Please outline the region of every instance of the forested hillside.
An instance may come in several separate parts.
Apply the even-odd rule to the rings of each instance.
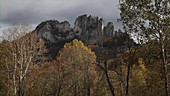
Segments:
[[[120,0],[119,8],[121,17],[118,21],[123,23],[123,29],[116,30],[112,22],[105,24],[102,18],[89,15],[82,15],[77,17],[73,26],[72,27],[68,21],[59,22],[58,20],[46,20],[41,23],[33,30],[27,25],[14,24],[14,25],[5,30],[4,40],[0,44],[0,95],[5,96],[170,96],[170,28],[170,0]]]

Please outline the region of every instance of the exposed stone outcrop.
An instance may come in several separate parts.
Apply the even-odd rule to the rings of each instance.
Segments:
[[[103,32],[104,37],[107,37],[105,38],[110,37],[115,37],[115,35],[114,24],[111,22],[109,22],[104,28],[104,34]]]
[[[68,40],[74,38],[74,35],[71,27],[70,26],[69,22],[67,21],[61,22],[61,23],[56,20],[50,20],[48,21],[42,22],[41,24],[36,27],[36,31],[39,36],[45,39],[45,40],[50,42],[51,43],[57,43],[61,41],[62,40]]]
[[[96,53],[98,55],[102,54],[101,53],[101,48],[102,48],[107,51],[108,49],[109,54],[112,56],[118,53],[119,52],[126,50],[126,47],[123,47],[126,45],[128,38],[131,38],[126,34],[121,32],[117,32],[114,30],[114,26],[112,22],[109,22],[105,27],[103,22],[104,22],[102,18],[84,15],[81,16],[79,16],[75,21],[74,26],[72,29],[68,21],[60,22],[56,20],[50,20],[43,22],[36,27],[35,31],[39,36],[43,38],[48,49],[47,55],[49,59],[51,59],[55,58],[58,52],[63,46],[66,42],[69,42],[76,38],[82,41],[87,45],[96,45],[99,47],[92,48]]]
[[[89,44],[97,44],[102,40],[103,32],[104,23],[103,25],[103,19],[98,17],[93,17],[90,15],[91,16],[83,15],[81,16],[79,16],[76,20],[74,26],[74,28],[73,29],[76,34],[76,37],[84,42],[84,43]]]
[[[43,38],[48,49],[48,50],[47,54],[49,59],[51,59],[55,58],[55,57],[60,49],[61,49],[66,42],[71,41],[74,37],[75,36],[73,32],[71,27],[70,26],[69,22],[65,21],[60,23],[59,21],[55,20],[51,20],[43,22],[36,27],[35,32],[37,32],[38,35]]]

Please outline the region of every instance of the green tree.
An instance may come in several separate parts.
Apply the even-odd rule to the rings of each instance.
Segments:
[[[169,50],[167,46],[169,45],[168,41],[170,40],[170,14],[169,16],[170,8],[170,1],[168,0],[120,0],[120,9],[121,13],[120,14],[123,25],[126,32],[128,32],[132,35],[137,35],[137,38],[140,39],[140,43],[151,41],[155,40],[157,42],[153,42],[155,43],[159,46],[158,50],[160,50],[161,54],[156,54],[161,57],[164,74],[164,80],[165,84],[164,84],[166,96],[168,96],[170,95],[169,91],[168,80],[168,71],[167,66],[168,68],[168,62],[167,57],[168,59],[169,54],[167,50]]]

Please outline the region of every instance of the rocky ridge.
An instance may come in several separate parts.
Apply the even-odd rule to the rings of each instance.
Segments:
[[[92,16],[85,15],[81,15],[75,20],[74,27],[70,27],[70,25],[68,21],[60,22],[56,20],[51,20],[45,21],[41,23],[36,27],[35,31],[38,35],[39,36],[43,38],[48,49],[48,58],[51,59],[55,58],[59,50],[63,47],[66,42],[69,42],[73,40],[74,39],[78,39],[82,41],[87,45],[94,45],[98,47],[91,48],[96,52],[97,55],[101,55],[101,50],[107,50],[111,55],[112,58],[115,54],[122,52],[127,49],[127,41],[130,37],[126,34],[121,32],[118,32],[114,30],[114,24],[111,22],[109,22],[105,27],[104,22],[105,21],[101,18]],[[133,46],[135,44],[132,39],[131,41]]]

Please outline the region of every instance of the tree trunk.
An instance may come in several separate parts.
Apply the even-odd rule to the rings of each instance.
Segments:
[[[109,85],[110,90],[112,94],[112,96],[115,96],[114,89],[110,81],[108,74],[108,73],[105,69],[105,73],[108,85]]]
[[[131,43],[130,38],[128,38],[128,46],[127,44],[129,53],[128,60],[128,67],[127,72],[126,83],[125,96],[128,96],[129,94],[129,81],[131,72],[131,68],[133,64],[133,58],[135,54],[135,52],[132,54],[132,50],[134,50],[136,51],[136,49],[132,48],[134,49],[131,49],[131,46],[133,46]]]
[[[14,52],[14,69],[13,78],[14,90],[14,96],[18,95],[17,94],[17,90],[16,79],[16,67],[17,69],[16,63],[16,59],[15,61],[16,57],[16,54]]]
[[[107,62],[103,63],[105,64],[105,68],[104,71],[106,76],[107,82],[109,86],[110,90],[112,94],[112,96],[115,96],[114,89],[113,85],[111,83],[108,75]]]
[[[133,63],[132,58],[132,54],[131,49],[129,49],[130,53],[129,54],[129,59],[127,72],[126,83],[126,92],[125,96],[128,96],[129,92],[129,81],[130,77],[131,69]]]
[[[7,81],[7,85],[8,91],[7,92],[7,96],[10,96],[10,72],[9,67],[7,61],[8,61],[7,58],[5,60],[7,72],[7,79],[8,77]]]
[[[161,40],[161,50],[163,63],[163,67],[164,77],[164,84],[165,92],[166,96],[170,96],[170,94],[168,90],[169,89],[168,82],[168,75],[167,77],[168,73],[167,64],[167,60],[165,50],[165,46],[163,40]]]
[[[129,80],[131,67],[130,62],[128,65],[127,75],[126,80],[126,95],[124,96],[128,96],[129,92]]]

